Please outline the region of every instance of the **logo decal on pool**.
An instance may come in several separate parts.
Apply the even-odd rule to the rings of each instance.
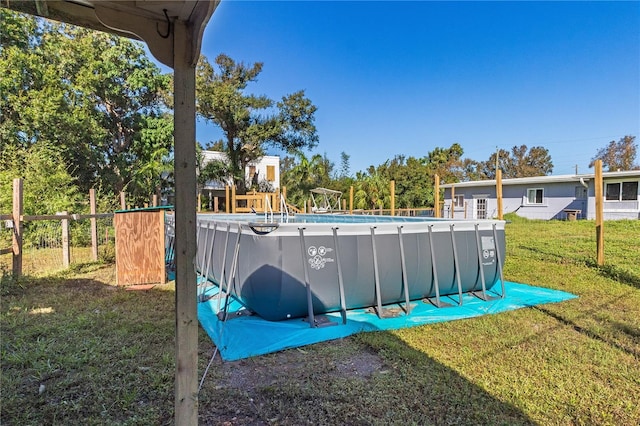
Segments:
[[[324,268],[326,263],[334,262],[334,258],[324,257],[329,253],[333,251],[333,249],[329,247],[321,246],[318,247],[314,246],[308,246],[307,252],[310,257],[308,261],[312,269],[319,270]]]

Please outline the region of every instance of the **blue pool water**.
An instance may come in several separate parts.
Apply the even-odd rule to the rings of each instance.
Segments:
[[[218,221],[250,222],[255,223],[270,223],[274,222],[283,223],[378,223],[429,222],[440,221],[445,220],[424,216],[415,217],[397,216],[363,215],[329,214],[298,214],[294,216],[284,217],[279,214],[267,214],[259,213],[257,214],[202,214],[198,216],[203,219],[214,219]]]

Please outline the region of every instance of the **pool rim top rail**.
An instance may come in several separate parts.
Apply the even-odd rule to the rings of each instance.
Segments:
[[[270,222],[259,220],[265,216],[261,214],[205,214],[198,214],[198,222],[212,222],[236,224],[241,224],[242,231],[250,230],[257,235],[268,235],[274,232],[280,236],[297,234],[299,228],[303,228],[309,233],[329,231],[334,228],[340,229],[342,233],[350,234],[361,232],[368,232],[373,226],[382,234],[396,232],[397,226],[401,226],[407,232],[425,232],[425,225],[434,225],[434,232],[449,232],[448,225],[454,225],[458,231],[474,231],[476,223],[483,230],[491,230],[494,224],[502,232],[507,221],[494,219],[458,219],[423,217],[388,216],[330,214],[299,214],[282,221],[275,220]]]

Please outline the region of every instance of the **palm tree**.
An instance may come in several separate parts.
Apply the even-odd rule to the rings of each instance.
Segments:
[[[287,197],[292,204],[299,206],[303,206],[309,197],[310,190],[317,187],[327,186],[331,183],[330,175],[333,164],[324,156],[316,154],[309,159],[300,151],[296,151],[297,162],[288,170],[284,171],[282,179],[283,185],[287,187]]]
[[[375,170],[371,174],[357,173],[355,193],[354,194],[354,202],[356,209],[366,209],[364,210],[383,208],[390,205],[390,181]]]

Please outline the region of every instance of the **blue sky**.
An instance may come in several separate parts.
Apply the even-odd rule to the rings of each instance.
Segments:
[[[421,157],[436,147],[448,147],[456,141],[464,148],[464,156],[479,161],[487,160],[495,148],[510,149],[513,145],[543,146],[549,150],[557,174],[586,173],[591,158],[610,141],[631,134],[640,138],[640,2],[424,2],[222,1],[205,30],[202,53],[212,61],[220,52],[245,63],[264,62],[263,72],[247,90],[276,99],[302,88],[317,107],[316,122],[320,143],[312,152],[326,155],[339,166],[341,151],[350,155],[351,173],[380,164],[398,154]],[[221,138],[217,128],[199,121],[196,135],[201,144]]]

